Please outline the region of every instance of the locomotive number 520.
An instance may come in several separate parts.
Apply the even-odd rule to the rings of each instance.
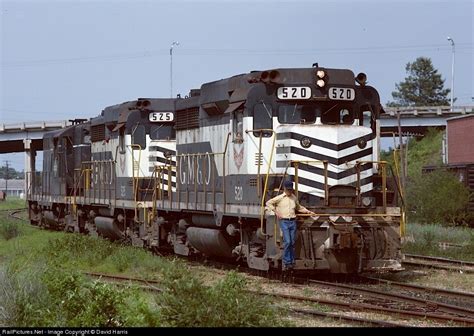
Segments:
[[[346,88],[331,87],[329,90],[328,95],[329,99],[334,100],[346,100],[351,101],[355,99],[355,90],[351,88]]]
[[[309,87],[279,87],[277,91],[277,95],[278,99],[282,100],[301,99],[310,99],[311,97],[311,88]]]

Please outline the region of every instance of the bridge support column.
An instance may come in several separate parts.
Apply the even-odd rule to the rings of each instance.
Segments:
[[[32,147],[31,142],[32,144],[32,139],[23,139],[25,155],[25,170],[24,168],[25,178],[24,194],[27,198],[29,191],[32,187],[31,183],[34,182],[35,167],[36,151]]]

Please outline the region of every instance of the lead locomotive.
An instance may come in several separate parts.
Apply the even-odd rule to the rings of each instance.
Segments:
[[[263,270],[281,267],[282,239],[276,218],[265,211],[264,202],[281,192],[283,180],[294,180],[299,202],[318,216],[300,217],[296,253],[296,270],[339,273],[401,269],[400,228],[402,216],[396,179],[390,176],[387,163],[379,160],[380,116],[383,111],[377,91],[366,83],[366,76],[361,73],[356,76],[349,70],[323,68],[315,65],[311,68],[258,71],[204,84],[185,98],[167,99],[141,99],[105,108],[100,116],[45,135],[43,172],[32,175],[28,199],[32,224],[103,236],[113,240],[128,240],[134,245],[155,249],[171,249],[179,255],[201,254],[244,260],[252,268]]]

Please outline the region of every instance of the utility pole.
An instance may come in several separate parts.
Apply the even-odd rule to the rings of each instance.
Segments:
[[[397,116],[397,120],[399,137],[400,157],[400,180],[402,188],[402,194],[404,197],[405,183],[405,166],[404,161],[405,161],[403,149],[403,140],[401,124],[401,111],[398,111]]]
[[[173,42],[172,43],[170,49],[170,98],[173,98],[173,49],[175,46],[179,46],[179,42],[175,41]]]
[[[454,92],[454,81],[455,61],[455,45],[454,41],[451,37],[447,37],[447,40],[450,41],[452,48],[452,60],[451,79],[451,95],[450,99],[451,111],[453,110]]]

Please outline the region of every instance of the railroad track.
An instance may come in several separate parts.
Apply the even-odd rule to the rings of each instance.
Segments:
[[[436,301],[417,298],[412,296],[363,287],[317,280],[309,280],[309,283],[339,291],[339,293],[350,293],[359,295],[362,300],[371,302],[373,298],[381,300],[377,305],[381,310],[386,304],[391,305],[394,303],[402,307],[401,311],[408,312],[417,312],[425,315],[426,318],[432,318],[440,321],[444,320],[448,322],[451,318],[454,322],[459,316],[463,321],[468,322],[474,325],[474,310],[468,308]]]
[[[286,308],[285,309],[295,314],[316,316],[325,318],[329,318],[342,321],[353,322],[364,325],[370,325],[380,327],[402,327],[406,325],[380,320],[370,319],[344,315],[340,314],[324,312],[312,309]],[[123,282],[134,283],[139,284],[142,289],[154,292],[162,292],[162,289],[156,286],[160,284],[160,282],[156,280],[149,280],[140,278],[128,277],[120,275],[115,275],[93,272],[84,272],[84,274],[90,277],[115,283],[123,284]],[[334,303],[325,299],[324,301],[292,295],[253,291],[247,291],[250,293],[263,296],[268,296],[296,301],[302,301],[318,303]],[[340,304],[347,308],[351,307],[341,302]],[[379,310],[377,308],[373,310]]]
[[[469,301],[470,303],[474,302],[474,293],[470,292],[451,290],[441,288],[422,286],[420,285],[404,283],[367,276],[360,276],[360,278],[369,281],[374,282],[378,284],[383,284],[393,288],[397,288],[408,291],[421,293],[429,295],[439,295],[454,299],[461,300]]]
[[[412,298],[408,298],[411,303],[416,302],[418,306],[428,307],[432,309],[441,307],[441,313],[416,310],[399,309],[386,306],[386,302],[375,304],[352,302],[347,302],[303,296],[270,292],[262,292],[250,290],[248,292],[256,295],[269,296],[274,298],[309,303],[316,303],[331,307],[345,311],[359,311],[379,313],[394,316],[421,319],[429,319],[441,322],[452,322],[464,325],[474,326],[474,312],[458,307],[453,307],[440,303],[426,302],[422,300],[417,300]],[[312,309],[286,308],[295,313],[315,316],[326,317],[339,320],[378,326],[407,326],[404,324],[399,324],[381,320],[369,319],[332,313],[324,312]],[[139,284],[144,289],[159,292],[163,291],[159,286],[160,282],[156,280],[150,280],[146,279],[99,273],[86,272],[85,275],[103,280],[121,283],[126,282]],[[406,296],[401,301],[399,296],[395,296],[391,294],[382,295],[382,291],[377,291],[339,284],[314,280],[309,280],[309,283],[317,284],[321,286],[347,290],[353,292],[368,294],[373,297],[375,292],[378,299],[394,301],[394,297],[398,297],[398,301],[407,302]],[[447,316],[446,312],[452,314]]]
[[[21,208],[19,209],[10,209],[8,216],[17,220],[25,220],[25,219],[18,216],[18,213],[20,213],[26,210],[26,208]]]
[[[451,259],[447,258],[427,256],[411,254],[405,254],[405,259],[402,263],[406,265],[420,267],[424,267],[429,268],[446,270],[458,272],[469,273],[474,273],[474,262],[458,260]]]

